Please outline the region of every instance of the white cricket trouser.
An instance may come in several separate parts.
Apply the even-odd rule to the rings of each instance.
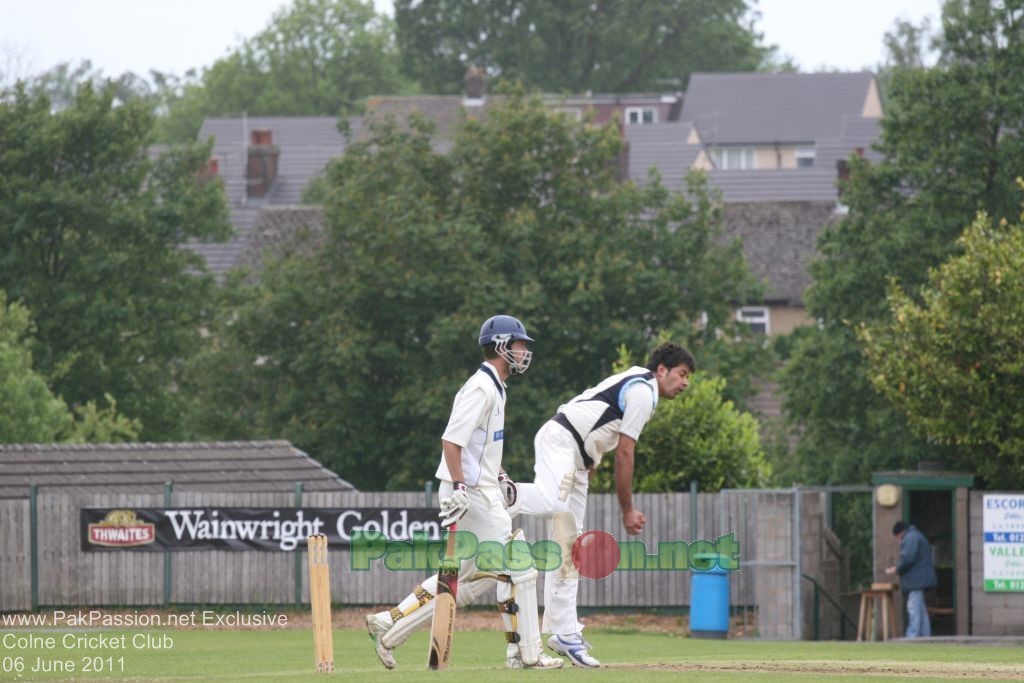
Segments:
[[[559,424],[548,420],[535,436],[535,478],[533,484],[517,485],[522,504],[520,514],[529,514],[548,518],[548,538],[553,538],[554,534],[550,517],[556,513],[570,511],[575,519],[577,535],[582,533],[589,482],[588,470],[580,468],[577,445],[571,434]],[[584,628],[577,618],[577,596],[579,579],[560,578],[557,571],[545,572],[545,602],[542,632],[562,635],[580,632]],[[564,502],[559,500],[559,487],[566,474],[572,470],[576,475],[575,487]],[[571,562],[571,557],[564,557],[562,562]]]

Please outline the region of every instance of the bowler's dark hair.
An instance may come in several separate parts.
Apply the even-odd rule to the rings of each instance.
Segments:
[[[667,342],[659,346],[652,351],[650,357],[650,361],[647,366],[648,370],[655,371],[659,365],[664,365],[666,368],[671,369],[679,365],[686,364],[689,368],[691,373],[696,372],[696,364],[694,358],[686,349],[671,342]]]
[[[894,525],[892,529],[892,533],[895,537],[910,527],[908,524],[902,521],[897,521]]]

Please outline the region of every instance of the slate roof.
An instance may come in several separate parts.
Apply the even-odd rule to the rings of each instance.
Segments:
[[[353,486],[286,441],[255,441],[249,442],[92,444],[82,445],[54,444],[0,445],[0,498],[26,498],[31,484],[37,484],[42,492],[71,491],[77,493],[161,493],[166,481],[173,482],[175,491],[256,492],[293,492],[296,482],[302,482],[304,491],[355,491]]]
[[[740,239],[750,272],[765,285],[764,301],[770,304],[803,305],[803,295],[812,282],[808,267],[817,254],[816,242],[822,229],[837,217],[834,202],[790,201],[767,202],[727,203],[723,208],[726,237]]]
[[[214,137],[214,145],[211,156],[217,160],[235,233],[231,240],[224,244],[190,242],[187,247],[204,256],[211,271],[219,277],[236,265],[240,256],[247,250],[251,236],[259,218],[260,208],[266,206],[300,204],[303,191],[323,170],[331,160],[342,155],[346,148],[346,139],[338,129],[338,119],[334,117],[237,117],[233,118],[209,118],[204,121],[199,134],[200,142]],[[273,144],[279,148],[278,176],[266,198],[250,199],[246,197],[246,158],[250,132],[257,129],[271,130]],[[354,118],[349,123],[352,136],[358,136],[362,127],[362,119]]]
[[[696,73],[690,78],[680,118],[696,122],[704,144],[715,145],[772,143],[795,144],[842,138],[844,116],[861,117],[874,77],[870,72],[853,73]]]
[[[236,260],[235,266],[258,268],[266,255],[280,256],[285,251],[292,248],[308,248],[318,243],[324,229],[322,206],[299,205],[297,206],[263,206],[259,211],[256,223],[250,232],[245,248]],[[304,236],[314,241],[300,244],[295,241]]]
[[[687,144],[687,138],[693,127],[693,123],[684,121],[671,123],[625,126],[624,137],[629,146],[629,178],[640,184],[644,184],[652,167],[658,169],[663,184],[670,189],[679,190],[685,186],[684,180],[702,148],[698,145]]]
[[[393,117],[398,121],[404,121],[413,114],[417,114],[430,121],[435,125],[434,135],[436,148],[444,153],[450,148],[457,127],[463,116],[467,116],[482,120],[486,118],[488,111],[499,105],[506,99],[502,96],[488,96],[482,99],[479,106],[466,106],[466,101],[462,95],[448,95],[446,96],[388,96],[372,97],[367,100],[365,110],[367,119]]]

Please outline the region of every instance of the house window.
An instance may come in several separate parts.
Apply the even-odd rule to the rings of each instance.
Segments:
[[[795,154],[796,164],[798,168],[806,168],[813,167],[814,165],[816,154],[815,149],[811,148],[797,148]]]
[[[756,168],[756,156],[754,148],[750,147],[720,147],[712,150],[712,158],[717,169],[722,170],[751,170]]]
[[[578,107],[568,107],[561,106],[553,108],[556,113],[564,115],[573,120],[581,121],[583,117],[582,110]]]
[[[736,315],[738,321],[748,324],[754,333],[768,335],[770,331],[770,327],[769,308],[761,306],[748,306],[738,309]]]
[[[656,110],[654,108],[642,107],[627,107],[625,111],[625,122],[627,125],[650,124],[657,122]]]

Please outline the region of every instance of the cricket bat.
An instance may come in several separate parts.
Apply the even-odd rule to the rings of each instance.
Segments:
[[[455,555],[456,524],[452,524],[448,530],[446,549],[439,568],[429,646],[428,661],[428,670],[442,670],[448,667],[450,659],[456,611],[456,598],[460,564]]]

